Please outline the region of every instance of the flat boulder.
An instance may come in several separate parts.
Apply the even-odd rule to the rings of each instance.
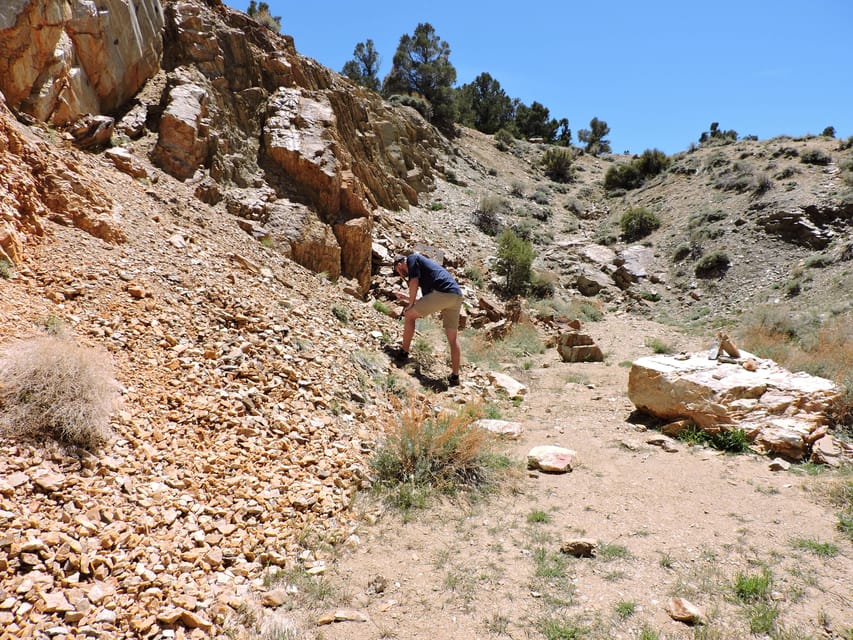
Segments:
[[[708,432],[741,428],[758,449],[796,460],[805,458],[812,440],[811,435],[826,421],[826,413],[833,401],[843,393],[843,388],[829,380],[801,372],[791,373],[771,360],[761,359],[741,350],[741,358],[709,359],[707,353],[673,355],[657,355],[641,358],[634,362],[629,375],[628,396],[638,409],[668,421],[689,420]]]

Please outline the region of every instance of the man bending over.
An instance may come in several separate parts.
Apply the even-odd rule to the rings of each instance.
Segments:
[[[407,303],[404,312],[404,329],[401,347],[396,350],[394,357],[396,361],[403,362],[408,358],[417,319],[440,311],[444,330],[450,349],[452,371],[448,381],[450,386],[458,386],[461,361],[461,350],[458,340],[458,330],[460,311],[463,300],[461,288],[452,275],[444,267],[424,256],[416,253],[407,256],[397,256],[394,260],[394,270],[399,276],[408,280],[408,293],[396,293],[397,298]],[[421,297],[416,297],[420,287]]]

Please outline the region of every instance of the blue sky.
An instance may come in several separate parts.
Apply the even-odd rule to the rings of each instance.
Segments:
[[[372,39],[382,58],[380,80],[388,71],[401,34],[412,33],[419,22],[429,22],[451,48],[450,60],[457,70],[457,86],[471,81],[484,70],[498,80],[507,94],[528,104],[535,100],[549,108],[552,117],[569,119],[575,143],[579,128],[587,128],[593,116],[608,122],[613,151],[637,153],[653,147],[671,154],[686,149],[715,120],[724,129],[765,139],[783,134],[797,136],[834,126],[839,139],[853,135],[853,7],[851,0],[629,1],[493,1],[435,0],[413,3],[383,0],[366,2],[269,0],[273,15],[281,16],[282,32],[293,36],[298,51],[339,72],[358,42]],[[230,6],[245,11],[249,1],[226,0]]]

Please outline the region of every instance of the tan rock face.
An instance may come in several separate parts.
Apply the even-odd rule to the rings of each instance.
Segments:
[[[116,109],[130,99],[159,68],[162,49],[163,12],[159,0],[104,0],[96,4],[79,0],[49,0],[38,2],[15,0],[0,7],[0,89],[6,96],[9,105],[44,121],[65,124],[85,113],[103,114]]]
[[[165,110],[159,124],[159,138],[153,158],[160,167],[180,179],[187,179],[201,168],[217,181],[247,188],[262,174],[278,198],[291,197],[294,191],[315,214],[277,223],[289,229],[285,235],[293,259],[310,268],[354,278],[365,289],[370,271],[372,216],[377,207],[400,209],[417,202],[418,192],[430,188],[433,182],[435,149],[443,144],[441,136],[412,110],[388,108],[378,95],[356,86],[313,61],[297,54],[290,39],[273,33],[227,7],[210,8],[185,1],[166,3],[164,67],[171,70]],[[192,105],[174,94],[180,87],[192,84]],[[256,197],[250,189],[245,198]]]
[[[811,434],[823,424],[829,404],[842,393],[841,388],[832,381],[802,373],[791,373],[769,360],[758,359],[742,351],[742,361],[724,362],[709,359],[706,353],[694,354],[685,359],[662,355],[641,358],[633,363],[629,376],[629,398],[638,408],[661,418],[672,420],[689,419],[701,428],[711,431],[736,428],[743,429],[754,443],[768,451],[794,459],[801,459],[806,455]],[[747,362],[756,363],[755,370],[750,370],[742,365]]]
[[[56,221],[74,225],[109,242],[123,242],[126,237],[113,218],[112,203],[100,188],[84,175],[85,170],[57,154],[53,149],[36,138],[15,121],[8,109],[0,104],[0,191],[5,195],[0,200],[0,248],[9,260],[18,264],[25,253],[26,239],[44,235],[44,219],[49,218]]]

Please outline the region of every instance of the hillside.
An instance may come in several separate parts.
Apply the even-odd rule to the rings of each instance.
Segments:
[[[513,637],[538,637],[541,616],[584,613],[598,620],[597,637],[637,637],[644,623],[666,630],[666,637],[701,637],[669,621],[658,605],[673,584],[697,579],[687,569],[723,565],[713,587],[682,590],[716,612],[713,637],[741,637],[746,625],[722,586],[737,571],[772,564],[788,628],[840,638],[851,629],[850,542],[835,531],[836,510],[824,495],[830,480],[771,474],[759,456],[726,457],[685,447],[674,456],[646,443],[642,426],[631,424],[623,362],[648,353],[647,338],[664,338],[684,350],[705,349],[717,325],[739,329],[763,303],[812,318],[851,316],[851,148],[825,137],[712,144],[676,155],[670,169],[635,190],[613,195],[602,188],[607,169],[629,157],[577,155],[571,182],[553,183],[541,170],[542,145],[521,141],[500,152],[491,137],[467,129],[448,141],[408,108],[395,108],[298,54],[292,45],[218,3],[166,3],[162,12],[164,39],[160,62],[116,119],[109,144],[94,143],[98,120],[82,131],[0,103],[0,245],[9,261],[0,280],[0,346],[6,352],[23,339],[54,334],[109,354],[121,392],[110,443],[92,452],[24,438],[0,438],[0,637],[251,637],[265,618],[293,616],[303,637],[424,637],[432,624],[447,637],[482,637],[486,617]],[[435,352],[416,369],[392,367],[382,348],[400,337],[388,257],[421,244],[441,250],[466,291],[471,323],[481,314],[479,299],[498,300],[493,282],[497,238],[477,226],[487,200],[499,223],[532,238],[538,274],[554,285],[555,296],[529,305],[561,314],[588,305],[604,317],[586,326],[608,355],[604,364],[560,363],[553,349],[496,364],[466,356],[462,388],[446,390],[445,345],[426,322],[420,330]],[[582,465],[574,475],[518,478],[509,490],[473,507],[444,504],[411,525],[370,497],[370,457],[398,416],[398,403],[408,389],[444,406],[490,404],[526,424],[527,434],[504,453],[523,461],[525,447],[553,437],[580,450]],[[529,555],[543,544],[555,545],[566,531],[626,543],[635,559],[612,571],[600,564],[572,567],[581,597],[552,610],[555,585],[531,586]],[[246,615],[270,591],[269,574],[278,571],[328,577],[342,592],[266,605],[254,624]],[[618,219],[628,207],[654,210],[661,226],[637,244],[619,240]],[[320,611],[335,605],[363,609],[383,622],[315,627]],[[493,577],[446,596],[441,558],[462,575],[474,566]],[[530,386],[527,399],[511,402],[488,379],[493,366]],[[831,563],[790,548],[790,539],[834,541],[839,550]],[[696,278],[694,268],[703,255],[725,250],[732,265],[715,278]],[[631,600],[644,612],[624,627],[602,621],[615,602]],[[555,514],[541,540],[519,523],[535,508]],[[389,579],[388,598],[364,587],[375,572]],[[536,325],[542,340],[553,339],[558,329],[542,320]],[[682,491],[683,478],[694,478],[705,493]],[[483,329],[470,328],[465,339],[483,342]],[[620,271],[628,249],[640,263]],[[827,164],[803,163],[824,154]]]

